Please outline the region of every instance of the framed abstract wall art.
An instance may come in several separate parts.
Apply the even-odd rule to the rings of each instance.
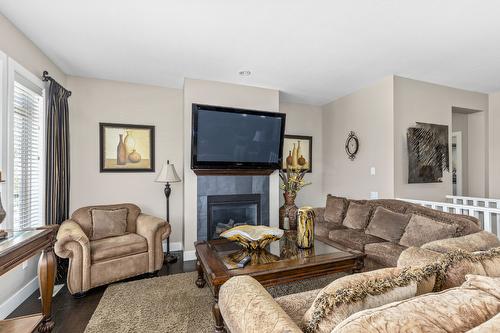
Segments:
[[[409,169],[408,178],[408,183],[436,183],[443,182],[443,174],[444,170],[449,170],[449,147],[448,126],[435,124],[421,123],[417,123],[417,126],[408,128],[407,135]]]
[[[155,172],[155,126],[109,123],[100,123],[100,172]]]

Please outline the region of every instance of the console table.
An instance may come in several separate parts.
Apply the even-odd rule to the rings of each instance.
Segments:
[[[43,333],[51,332],[54,325],[51,314],[52,295],[53,291],[56,273],[56,259],[53,249],[58,226],[49,226],[40,228],[9,232],[8,238],[0,240],[0,276],[7,272],[28,259],[40,253],[41,253],[38,265],[38,275],[40,291],[42,311],[40,314],[0,321],[0,331],[6,330],[13,333],[29,333],[34,332],[38,327],[38,332]]]

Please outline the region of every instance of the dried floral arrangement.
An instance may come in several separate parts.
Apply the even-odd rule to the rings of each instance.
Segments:
[[[282,170],[278,171],[282,182],[279,187],[284,191],[290,193],[294,195],[304,187],[311,184],[311,182],[307,182],[303,179],[308,170],[306,169],[301,170],[297,169],[297,170],[288,167],[285,172]]]

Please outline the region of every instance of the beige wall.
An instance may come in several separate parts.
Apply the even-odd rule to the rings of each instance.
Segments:
[[[70,101],[71,178],[71,211],[86,205],[131,202],[137,204],[146,213],[164,217],[166,208],[163,184],[153,182],[161,168],[163,162],[168,159],[175,164],[177,170],[182,176],[183,168],[183,144],[182,90],[102,80],[75,77],[69,76],[67,86],[73,92]],[[154,125],[156,138],[156,173],[99,173],[99,122]],[[183,185],[172,183],[172,193],[170,199],[170,218],[172,226],[171,242],[182,242],[183,210]]]
[[[482,111],[468,114],[468,196],[481,197],[487,197],[489,192],[489,187],[487,145],[487,129],[488,125],[487,120],[487,114],[488,106]]]
[[[286,134],[297,135],[305,135],[313,137],[313,156],[312,160],[313,172],[305,175],[305,180],[312,183],[299,192],[296,201],[297,206],[323,206],[325,203],[325,196],[322,189],[323,165],[322,154],[323,156],[322,145],[322,111],[321,107],[302,104],[280,103],[280,112],[286,113]],[[284,200],[280,193],[280,205],[282,205]]]
[[[185,259],[194,259],[194,243],[197,239],[197,179],[195,174],[190,168],[191,134],[191,122],[192,104],[196,103],[232,107],[279,112],[279,91],[277,90],[209,81],[189,79],[185,79],[184,84],[184,204],[184,235]],[[276,225],[277,223],[279,198],[278,177],[276,171],[270,178],[270,219],[270,223]]]
[[[17,62],[35,75],[40,76],[45,69],[55,78],[63,84],[66,82],[66,75],[36,46],[9,21],[0,13],[0,51]],[[32,258],[25,269],[19,266],[0,277],[0,319],[10,307],[23,300],[23,296],[27,296],[33,291],[34,283],[30,283],[36,276],[36,268],[37,258]],[[24,293],[29,292],[28,295],[24,295],[22,290],[18,298],[14,294],[19,291],[29,283],[29,287],[23,289]],[[2,158],[1,169],[5,172],[7,168],[5,158]],[[2,194],[2,199],[4,206],[8,205],[7,198]],[[2,140],[2,152],[6,151],[6,141]],[[1,192],[6,190],[5,185],[1,185]],[[6,112],[6,107],[1,107],[2,112]],[[4,124],[2,124],[2,134],[4,131]],[[3,119],[3,114],[0,118]],[[13,297],[8,301],[10,297]]]
[[[500,91],[489,95],[488,128],[488,161],[489,177],[488,181],[489,187],[489,197],[494,198],[500,198],[500,125]]]
[[[29,39],[23,34],[4,16],[0,12],[0,50],[5,53],[34,74],[40,77],[45,69],[48,73],[62,84],[66,83],[66,75]]]
[[[406,141],[407,128],[415,125],[416,122],[422,122],[447,125],[452,129],[452,107],[458,107],[486,111],[488,107],[488,96],[485,94],[462,90],[399,77],[395,77],[394,86],[394,154],[395,176],[395,196],[402,198],[422,199],[442,201],[452,190],[451,173],[445,171],[443,183],[421,184],[408,184],[408,159]],[[485,189],[486,165],[485,144],[486,132],[483,121],[483,128],[476,144],[477,154],[475,161],[476,179],[482,179],[476,187],[472,188],[471,185],[474,180],[469,177],[469,193],[483,197]],[[474,127],[474,131],[477,132],[482,123],[478,120]],[[451,129],[449,133],[451,143]],[[473,158],[469,152],[469,159]],[[469,166],[469,176],[471,171]]]
[[[452,132],[461,132],[462,140],[462,195],[467,196],[469,192],[468,189],[468,135],[468,115],[465,113],[452,112]]]
[[[378,192],[380,198],[392,198],[394,194],[394,168],[393,103],[393,77],[389,76],[370,86],[323,106],[323,183],[324,181],[323,192],[347,196],[354,198],[369,198],[371,192]],[[345,151],[345,142],[350,131],[355,131],[360,141],[360,150],[355,160],[351,161]],[[375,167],[376,174],[371,177],[370,172],[370,167]]]

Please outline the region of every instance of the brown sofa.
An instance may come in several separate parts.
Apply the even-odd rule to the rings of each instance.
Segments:
[[[444,254],[421,248],[411,247],[403,252],[400,264],[414,263],[414,259],[422,258],[418,265],[387,268],[345,276],[334,281],[325,288],[285,296],[275,299],[254,279],[248,276],[233,277],[221,287],[219,298],[219,307],[225,323],[231,333],[264,332],[347,333],[375,332],[379,333],[406,332],[420,333],[427,332],[465,332],[471,330],[476,333],[495,332],[490,329],[499,323],[500,301],[500,247],[473,253],[457,250]]]
[[[365,265],[365,270],[387,267],[395,267],[401,253],[410,246],[423,247],[427,243],[444,238],[454,238],[459,243],[463,236],[475,234],[474,240],[483,246],[479,249],[489,249],[499,240],[492,234],[481,230],[479,226],[479,220],[474,217],[443,212],[404,201],[390,199],[374,200],[355,200],[327,195],[326,207],[314,209],[316,213],[315,232],[316,236],[328,243],[338,247],[359,251],[366,254]]]
[[[90,289],[105,284],[146,273],[153,273],[159,270],[163,263],[163,253],[162,242],[171,232],[170,224],[162,219],[141,213],[140,208],[133,204],[116,204],[118,205],[94,206],[84,207],[75,211],[69,220],[64,221],[59,228],[55,245],[55,253],[62,258],[69,258],[69,267],[67,277],[67,287],[71,294],[83,294]],[[97,221],[92,215],[94,210],[114,212],[119,211],[125,217],[123,233],[110,237],[96,237]],[[109,226],[98,225],[105,232],[109,232]]]

